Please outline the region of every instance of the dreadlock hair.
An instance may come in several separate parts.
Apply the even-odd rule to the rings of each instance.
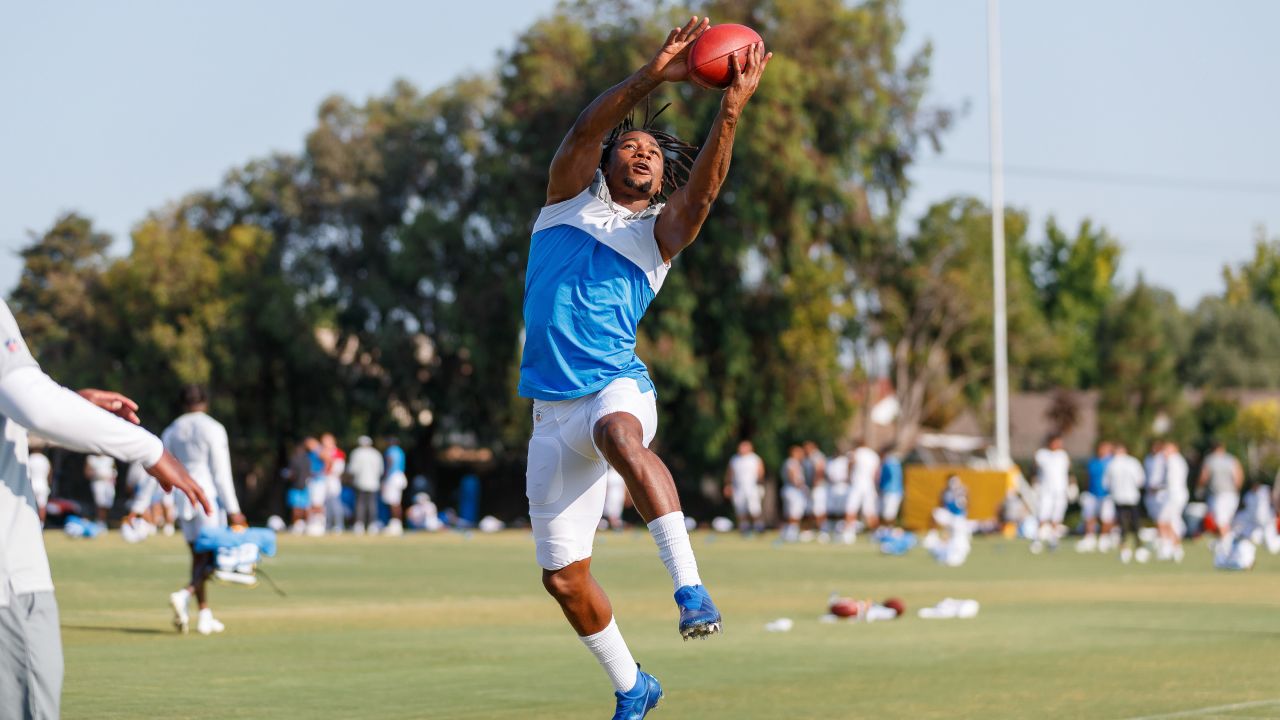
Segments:
[[[619,139],[622,135],[635,130],[643,131],[653,137],[661,149],[663,157],[662,187],[650,202],[665,202],[667,195],[687,182],[692,165],[699,148],[683,141],[671,134],[654,128],[653,123],[671,104],[665,104],[656,113],[651,113],[651,101],[646,97],[644,105],[644,118],[640,126],[636,126],[634,109],[611,131],[603,144],[599,169],[604,170]]]

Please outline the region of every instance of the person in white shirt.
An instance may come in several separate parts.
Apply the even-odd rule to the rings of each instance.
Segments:
[[[1227,452],[1222,442],[1215,442],[1211,453],[1205,457],[1198,483],[1198,491],[1203,492],[1207,486],[1209,493],[1209,502],[1213,519],[1221,539],[1229,539],[1234,517],[1238,509],[1244,476],[1242,466],[1235,456]]]
[[[1064,529],[1063,523],[1068,502],[1069,487],[1071,482],[1071,460],[1064,448],[1063,440],[1059,435],[1049,438],[1047,446],[1037,451],[1034,457],[1036,469],[1037,485],[1039,532],[1037,539],[1031,544],[1031,552],[1036,553],[1043,551],[1045,542],[1055,549]]]
[[[160,439],[138,426],[137,404],[121,394],[98,390],[83,390],[78,394],[62,387],[43,372],[31,354],[6,303],[0,300],[0,463],[0,718],[58,718],[59,712],[63,665],[57,604],[28,466],[28,431],[35,432],[68,449],[93,454],[109,454],[131,462],[143,462],[166,490],[177,488],[207,508],[207,499],[179,462],[164,449]]]
[[[114,505],[116,494],[116,483],[118,474],[115,461],[112,457],[102,454],[94,454],[86,457],[84,473],[91,487],[98,522],[106,526],[109,512]]]
[[[737,452],[729,462],[724,483],[724,497],[733,503],[739,529],[744,535],[754,532],[763,532],[762,511],[762,494],[765,475],[765,467],[762,459],[754,451],[752,443],[748,440],[742,440],[738,446]]]
[[[831,514],[839,518],[839,525],[842,529],[846,526],[845,517],[849,501],[850,488],[851,452],[838,452],[825,463],[823,483],[813,488],[812,495],[813,514],[818,521],[819,542],[825,543],[830,541],[832,528]]]
[[[1163,476],[1164,488],[1157,497],[1159,507],[1156,519],[1160,539],[1157,549],[1157,558],[1163,560],[1173,560],[1180,563],[1184,556],[1182,538],[1185,533],[1183,514],[1189,501],[1189,488],[1188,484],[1189,468],[1187,461],[1181,454],[1177,443],[1169,441],[1163,444]]]
[[[860,441],[850,456],[850,489],[845,511],[845,526],[843,532],[843,538],[846,545],[855,541],[857,519],[860,514],[867,529],[873,531],[879,527],[878,485],[881,463],[880,455],[864,441]]]
[[[384,469],[384,463],[381,452],[374,448],[372,440],[369,436],[361,436],[358,440],[358,446],[351,454],[347,467],[347,471],[351,477],[353,486],[357,494],[353,532],[358,535],[364,534],[366,530],[374,528],[377,522],[378,494]]]
[[[30,474],[32,489],[38,510],[39,517],[42,524],[46,521],[46,507],[51,491],[51,464],[47,456],[37,450],[30,453],[28,459],[28,469]]]
[[[1149,558],[1149,552],[1139,545],[1137,534],[1139,521],[1139,507],[1142,501],[1142,489],[1146,481],[1145,473],[1142,463],[1128,453],[1124,444],[1116,444],[1111,462],[1108,465],[1103,478],[1104,485],[1115,503],[1118,521],[1122,531],[1120,559],[1125,564],[1136,558],[1140,562],[1146,562]]]
[[[1166,468],[1166,456],[1164,451],[1166,440],[1157,440],[1152,443],[1150,452],[1143,461],[1144,469],[1146,476],[1146,486],[1144,492],[1144,506],[1147,516],[1154,522],[1158,522],[1158,518],[1166,484],[1165,474]]]
[[[191,551],[192,565],[188,584],[170,595],[170,605],[174,612],[174,626],[185,635],[189,626],[188,604],[191,597],[195,597],[198,607],[197,631],[205,636],[225,630],[222,623],[214,618],[207,600],[207,579],[215,569],[214,552],[196,552],[195,544],[201,530],[205,528],[242,527],[247,525],[240,508],[233,481],[228,436],[223,425],[208,415],[208,393],[202,386],[190,385],[181,390],[181,403],[185,413],[171,423],[162,435],[165,448],[182,462],[207,496],[216,497],[226,517],[215,509],[206,512],[186,501],[179,509],[181,529]]]

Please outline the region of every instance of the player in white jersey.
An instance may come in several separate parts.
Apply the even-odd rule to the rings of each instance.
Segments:
[[[109,454],[130,462],[142,461],[166,489],[179,488],[196,502],[207,503],[199,488],[172,455],[164,451],[161,441],[137,425],[137,404],[117,393],[86,389],[77,394],[60,386],[42,371],[31,354],[6,303],[0,300],[0,718],[58,718],[63,666],[57,604],[28,467],[28,429],[67,449],[92,454]]]
[[[1144,491],[1144,508],[1149,519],[1153,522],[1157,522],[1166,488],[1165,469],[1166,455],[1164,449],[1166,444],[1164,440],[1157,440],[1152,443],[1150,453],[1142,460],[1147,479]]]
[[[800,532],[800,524],[810,504],[810,491],[805,479],[803,466],[804,450],[800,445],[792,445],[789,450],[789,455],[780,468],[780,491],[785,522],[781,534],[781,541],[786,542],[795,542],[799,540]]]
[[[1215,441],[1211,453],[1204,458],[1198,484],[1198,491],[1202,492],[1208,487],[1210,508],[1220,539],[1229,540],[1232,524],[1239,505],[1240,495],[1244,477],[1242,466],[1235,456],[1227,452],[1223,443]]]
[[[737,452],[729,462],[726,472],[724,487],[725,497],[733,503],[739,529],[744,534],[763,531],[762,512],[762,495],[765,476],[765,467],[762,459],[754,451],[752,443],[748,440],[743,440],[739,443]]]
[[[1064,448],[1062,437],[1054,436],[1049,439],[1047,446],[1037,451],[1035,455],[1037,486],[1039,532],[1031,547],[1032,553],[1040,553],[1044,548],[1044,543],[1049,543],[1051,548],[1055,548],[1064,528],[1063,523],[1068,502],[1068,492],[1070,481],[1071,460]]]
[[[171,423],[162,435],[165,447],[182,462],[207,496],[216,497],[221,508],[206,512],[188,502],[181,503],[179,514],[183,535],[191,550],[192,566],[188,584],[170,595],[175,627],[185,635],[189,626],[188,602],[194,596],[198,605],[197,632],[206,635],[224,631],[222,623],[214,618],[207,601],[207,579],[215,569],[213,552],[196,552],[195,544],[202,528],[224,528],[229,520],[231,527],[246,526],[233,484],[228,436],[224,426],[209,416],[207,391],[201,386],[191,385],[182,389],[181,400],[185,413]]]
[[[638,127],[630,118],[634,108],[662,83],[688,80],[688,52],[709,23],[694,18],[683,28],[674,29],[649,64],[598,97],[578,117],[551,162],[545,204],[534,222],[528,254],[523,309],[525,331],[518,392],[534,401],[526,487],[536,550],[546,590],[557,600],[570,624],[607,673],[615,689],[618,719],[637,720],[656,705],[662,690],[655,678],[638,670],[614,620],[609,600],[590,572],[592,543],[603,509],[607,464],[623,475],[638,513],[645,520],[674,583],[681,637],[703,637],[720,631],[721,618],[699,576],[675,482],[663,461],[648,448],[657,432],[656,392],[646,367],[636,354],[638,324],[664,283],[673,259],[694,241],[728,172],[738,121],[769,60],[760,43],[745,51],[723,96],[705,145],[699,150],[653,127],[649,112]]]
[[[1189,488],[1188,484],[1189,466],[1175,442],[1164,442],[1162,447],[1163,461],[1162,465],[1164,487],[1157,497],[1158,509],[1156,520],[1160,539],[1157,548],[1157,559],[1181,562],[1184,556],[1182,541],[1185,530],[1183,514],[1189,500]]]
[[[116,483],[118,474],[115,461],[112,457],[102,454],[94,454],[86,457],[84,469],[85,477],[90,483],[98,522],[105,526],[108,519],[108,514],[114,504],[116,496]]]
[[[850,469],[850,491],[845,510],[845,540],[848,544],[854,541],[857,519],[860,515],[867,530],[874,531],[879,527],[880,519],[879,514],[878,491],[881,463],[881,456],[864,441],[860,441],[851,454]]]
[[[47,456],[37,450],[33,450],[28,456],[28,468],[31,480],[32,489],[38,510],[41,523],[46,521],[46,507],[51,491],[51,464]]]
[[[813,515],[819,532],[818,539],[820,543],[830,542],[832,532],[846,529],[846,509],[849,503],[850,454],[846,452],[838,452],[832,457],[823,461],[822,465],[821,482],[815,483],[812,490]],[[839,528],[833,527],[837,523],[831,519],[832,514],[838,518]]]

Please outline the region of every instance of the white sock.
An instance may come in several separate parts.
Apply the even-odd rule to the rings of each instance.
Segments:
[[[198,617],[201,619],[207,618],[212,619],[212,613],[210,608],[199,609]]]
[[[592,635],[579,637],[583,644],[594,655],[605,671],[618,692],[625,693],[634,687],[638,678],[638,667],[617,626],[615,619],[612,617],[605,629]]]
[[[180,597],[180,602],[184,605],[188,602],[190,597],[191,593],[188,589],[182,588],[174,593],[175,596]]]
[[[686,527],[684,513],[677,511],[658,518],[647,525],[657,545],[659,556],[667,568],[671,576],[676,590],[684,586],[702,584]]]

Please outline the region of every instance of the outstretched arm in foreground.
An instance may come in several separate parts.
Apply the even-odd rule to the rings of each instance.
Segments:
[[[601,143],[606,133],[619,124],[643,98],[664,81],[677,82],[688,79],[687,56],[691,45],[708,26],[708,19],[695,16],[684,27],[672,30],[661,48],[651,61],[622,82],[597,97],[579,116],[561,144],[551,164],[546,200],[548,205],[574,197],[590,184],[600,160]]]
[[[748,51],[740,64],[736,55],[729,57],[735,78],[725,92],[709,137],[701,149],[691,169],[688,183],[672,194],[655,227],[655,234],[664,259],[669,261],[694,241],[727,175],[737,124],[744,106],[756,90],[772,53],[764,53],[763,44],[758,43]]]

